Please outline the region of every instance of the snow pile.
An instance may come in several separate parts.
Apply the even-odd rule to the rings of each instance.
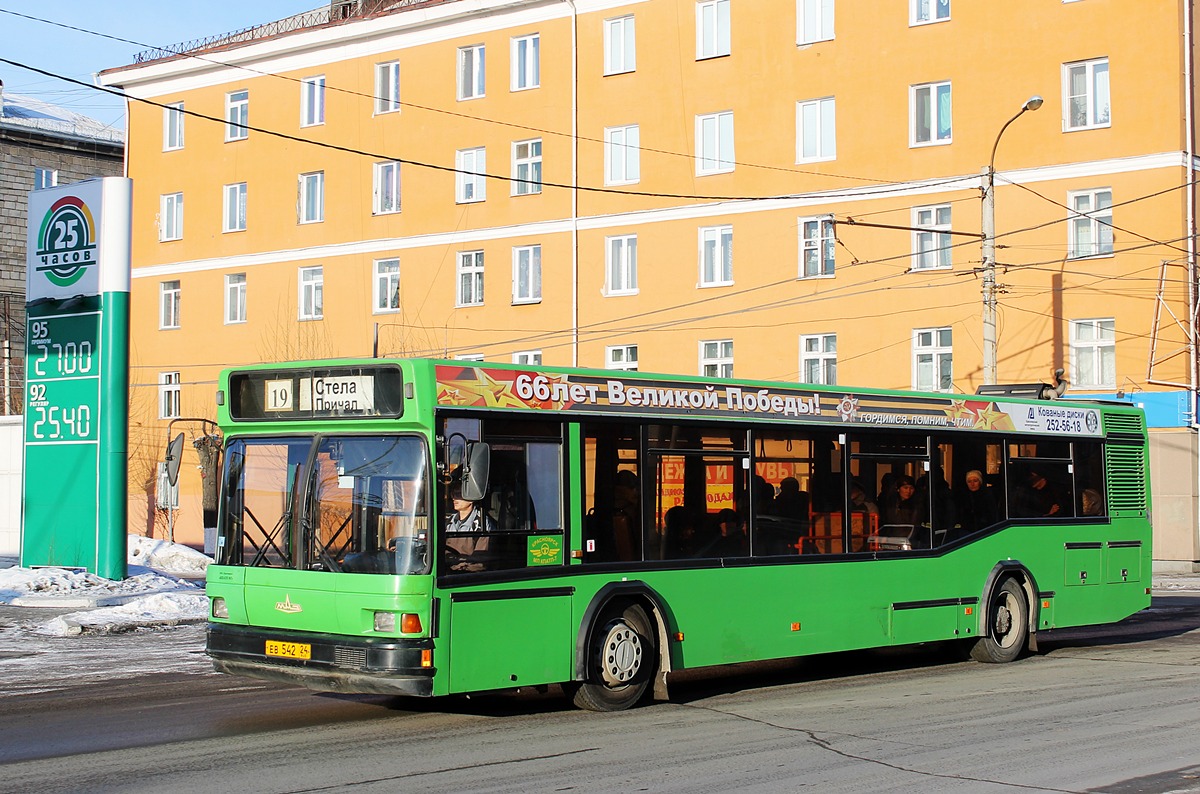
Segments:
[[[212,559],[202,553],[188,547],[161,540],[129,535],[127,564],[147,567],[155,570],[184,576],[193,575],[203,575]]]
[[[53,636],[69,636],[81,634],[107,634],[120,633],[142,628],[164,627],[206,621],[208,614],[208,599],[203,593],[189,594],[175,592],[144,596],[120,605],[61,615],[34,628],[36,633]]]
[[[32,569],[13,567],[0,570],[0,604],[12,604],[18,599],[33,596],[53,596],[100,599],[128,597],[181,589],[190,589],[200,592],[200,586],[170,576],[149,572],[134,575],[124,580],[110,580],[91,573],[53,567]]]

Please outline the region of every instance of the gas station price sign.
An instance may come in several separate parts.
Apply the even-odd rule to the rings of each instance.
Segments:
[[[29,318],[27,332],[27,423],[29,444],[96,442],[100,393],[99,332],[99,313],[78,314]]]

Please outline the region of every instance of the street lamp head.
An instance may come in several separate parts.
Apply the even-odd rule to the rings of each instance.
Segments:
[[[1044,100],[1040,95],[1034,95],[1027,100],[1023,105],[1022,110],[1035,111],[1039,109],[1042,105]]]

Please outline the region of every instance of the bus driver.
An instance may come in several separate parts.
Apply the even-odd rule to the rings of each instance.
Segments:
[[[446,522],[446,545],[449,557],[452,562],[451,569],[457,571],[478,571],[483,569],[483,563],[470,561],[469,558],[478,553],[482,554],[488,551],[489,536],[497,530],[496,522],[486,511],[481,504],[463,498],[460,481],[455,479],[450,488],[450,495],[452,510]]]

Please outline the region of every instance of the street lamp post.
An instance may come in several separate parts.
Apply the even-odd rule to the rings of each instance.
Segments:
[[[1036,111],[1043,103],[1042,96],[1034,95],[1022,105],[1021,109],[1001,127],[992,148],[989,163],[982,172],[984,187],[982,207],[982,278],[983,312],[984,384],[991,385],[997,383],[996,290],[995,267],[995,242],[994,161],[1001,136],[1014,121],[1027,111]]]

